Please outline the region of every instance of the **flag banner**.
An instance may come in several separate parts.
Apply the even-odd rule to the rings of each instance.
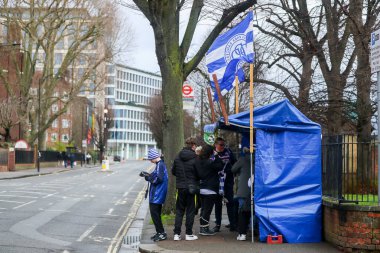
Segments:
[[[253,13],[250,11],[245,19],[233,28],[218,37],[211,46],[206,55],[206,63],[210,76],[211,86],[214,90],[214,99],[217,99],[217,95],[215,91],[215,85],[212,79],[212,75],[216,74],[222,95],[224,95],[234,87],[234,79],[237,74],[240,83],[246,78],[243,69],[244,63],[253,63],[254,58],[253,43],[254,39],[253,28]]]
[[[213,145],[215,140],[215,133],[217,128],[217,124],[215,123],[211,124],[209,124],[204,126],[204,135],[203,137],[205,142],[210,145]]]

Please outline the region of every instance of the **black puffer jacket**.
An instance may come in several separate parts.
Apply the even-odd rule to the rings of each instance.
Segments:
[[[219,177],[218,172],[222,170],[223,170],[224,165],[222,160],[218,157],[216,157],[215,160],[207,159],[196,159],[195,166],[198,176],[199,174],[200,182],[200,189],[208,189],[213,191],[217,193],[219,192]]]
[[[196,155],[194,151],[190,148],[183,148],[179,153],[175,159],[173,163],[172,169],[172,173],[176,178],[176,188],[179,189],[184,189],[188,187],[186,186],[190,183],[194,184],[195,183],[199,180],[194,168],[194,166]],[[186,179],[184,173],[184,171],[186,174]]]

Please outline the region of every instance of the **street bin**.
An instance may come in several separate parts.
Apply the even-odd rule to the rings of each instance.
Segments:
[[[109,170],[109,160],[102,160],[102,170]]]

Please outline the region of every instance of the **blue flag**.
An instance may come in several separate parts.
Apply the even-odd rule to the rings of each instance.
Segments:
[[[240,82],[244,81],[245,77],[244,72],[242,68],[245,62],[252,63],[254,59],[253,44],[254,39],[253,30],[253,13],[250,11],[245,19],[233,28],[218,37],[211,46],[206,55],[206,64],[210,75],[211,85],[214,91],[214,98],[217,99],[217,95],[212,77],[213,74],[216,74],[222,95],[224,95],[234,87],[234,79],[237,74]]]

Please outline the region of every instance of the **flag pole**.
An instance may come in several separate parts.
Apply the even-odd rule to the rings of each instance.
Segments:
[[[211,88],[209,87],[208,86],[207,91],[208,99],[210,107],[211,113],[211,120],[213,124],[216,120],[215,111],[213,102],[211,92]]]
[[[250,104],[250,160],[251,188],[250,186],[251,194],[250,196],[251,200],[251,225],[252,233],[251,240],[252,238],[252,243],[254,243],[254,223],[253,218],[254,220],[253,211],[253,204],[254,206],[253,199],[253,158],[254,147],[253,138],[253,126],[254,122],[253,115],[254,106],[253,95],[254,97],[253,88],[253,74],[254,72],[253,65],[251,62],[250,67],[250,100],[249,98]]]
[[[214,74],[212,75],[215,86],[217,92],[218,98],[224,119],[226,125],[229,125],[228,120],[228,116],[223,99],[220,89],[218,81],[216,74]]]
[[[239,113],[239,100],[238,102],[239,98],[238,100],[239,93],[239,89],[238,85],[239,83],[238,76],[235,76],[235,112],[236,114]]]

